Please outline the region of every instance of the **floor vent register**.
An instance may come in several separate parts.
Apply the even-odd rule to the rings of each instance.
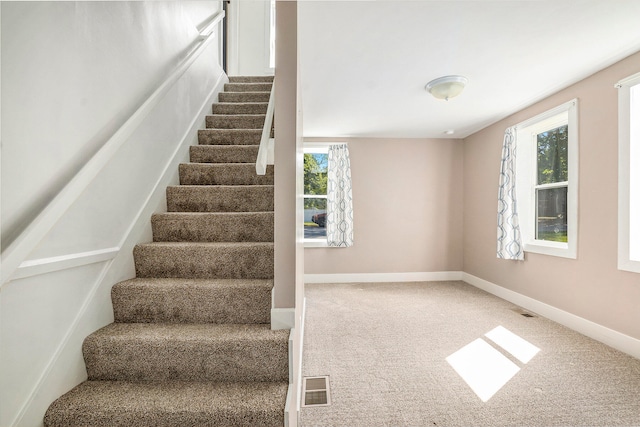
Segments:
[[[303,383],[303,407],[328,406],[330,405],[329,378],[328,376],[321,376],[317,377],[305,377]]]

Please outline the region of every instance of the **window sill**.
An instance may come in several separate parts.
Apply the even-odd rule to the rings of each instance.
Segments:
[[[533,243],[531,242],[524,245],[524,251],[527,252],[540,254],[573,259],[577,259],[577,254],[575,248],[570,247],[568,244],[556,242],[544,242],[546,243],[538,242]]]
[[[618,270],[636,273],[640,273],[640,261],[630,260],[626,259],[624,260],[620,259],[618,263]]]
[[[326,239],[304,239],[303,242],[304,244],[304,248],[325,248],[329,247],[327,243]]]

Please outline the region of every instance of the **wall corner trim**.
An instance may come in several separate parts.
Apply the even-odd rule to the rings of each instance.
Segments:
[[[441,271],[439,272],[413,272],[391,273],[354,273],[332,274],[305,274],[304,279],[305,283],[352,283],[375,282],[411,282],[434,281],[452,281],[463,280],[463,271]]]
[[[632,356],[636,358],[640,359],[640,340],[611,329],[560,309],[490,282],[467,273],[462,273],[462,280],[476,287],[510,302],[532,311],[593,339]]]

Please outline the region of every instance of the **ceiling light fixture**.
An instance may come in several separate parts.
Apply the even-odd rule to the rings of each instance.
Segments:
[[[440,99],[448,100],[460,94],[469,80],[466,77],[457,75],[451,75],[438,78],[431,81],[425,86],[425,90],[432,94],[435,98]]]

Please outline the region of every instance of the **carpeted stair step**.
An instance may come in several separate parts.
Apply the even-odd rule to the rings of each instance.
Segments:
[[[120,323],[226,323],[241,324],[245,323],[266,324],[270,323],[271,293],[274,280],[264,279],[257,280],[245,279],[188,279],[166,278],[137,278],[118,283],[112,289],[111,294],[114,312],[114,321]]]
[[[239,102],[243,103],[250,102],[269,102],[270,92],[220,92],[218,95],[219,102]]]
[[[274,236],[274,212],[227,212],[221,213],[195,212],[169,212],[155,214],[151,217],[153,237],[154,242],[178,242],[182,241],[203,242],[273,242]]]
[[[240,83],[226,83],[224,86],[224,92],[270,92],[272,88],[272,82],[242,82]]]
[[[181,185],[273,185],[274,181],[273,165],[268,167],[265,175],[257,175],[256,171],[255,164],[224,164],[202,163],[184,163],[179,165],[179,177]]]
[[[263,82],[274,82],[274,76],[229,76],[229,83],[242,83]]]
[[[153,243],[136,245],[134,249],[134,260],[137,278],[191,278],[272,279],[274,275],[274,243],[266,242],[155,242]]]
[[[200,185],[194,186],[180,185],[182,186],[169,186],[166,191],[167,197],[167,207],[169,212],[269,212],[274,210],[274,187],[270,185],[230,186],[204,186]]]
[[[212,115],[206,117],[206,128],[223,129],[260,129],[264,128],[265,114],[259,115],[239,114],[241,115]]]
[[[227,114],[231,115],[244,114],[260,114],[264,115],[267,111],[268,103],[217,103],[212,105],[212,113],[222,115]]]
[[[200,145],[259,145],[262,134],[262,129],[206,129],[198,131],[198,141]]]
[[[54,402],[49,408],[44,418],[45,427],[81,426],[106,427],[150,427],[220,426],[233,427],[247,426],[258,427],[282,427],[284,423],[284,409],[288,386],[287,382],[226,383],[204,382],[184,382],[178,381],[164,382],[86,381],[81,384]]]
[[[288,330],[271,330],[269,324],[214,324],[210,323],[194,324],[164,323],[113,323],[87,336],[82,347],[89,380],[154,381],[224,381],[228,382],[257,381],[288,381]]]
[[[259,149],[259,145],[199,145],[190,147],[190,161],[197,163],[255,163]]]

